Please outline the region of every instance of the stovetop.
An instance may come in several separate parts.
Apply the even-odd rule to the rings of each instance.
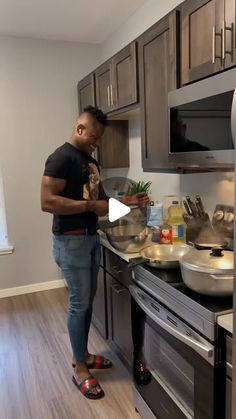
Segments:
[[[160,270],[146,266],[144,268],[152,274],[176,289],[187,297],[194,301],[201,306],[214,313],[220,312],[222,315],[222,311],[227,311],[231,309],[233,305],[233,301],[232,297],[214,297],[200,294],[195,292],[188,288],[182,280],[181,272],[180,269],[172,270],[166,271],[168,270]]]
[[[133,269],[132,278],[135,283],[142,288],[172,311],[175,314],[199,331],[206,337],[212,341],[216,340],[216,320],[219,315],[232,312],[233,302],[231,297],[213,297],[198,294],[191,290],[183,283],[180,269],[174,270],[163,270],[152,268],[146,265],[144,266],[138,266]]]

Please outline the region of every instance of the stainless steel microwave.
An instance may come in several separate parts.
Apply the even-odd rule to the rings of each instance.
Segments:
[[[202,167],[226,166],[234,164],[234,140],[236,132],[236,69],[230,70],[186,86],[168,93],[169,133],[169,157],[171,162],[175,162],[178,167]]]

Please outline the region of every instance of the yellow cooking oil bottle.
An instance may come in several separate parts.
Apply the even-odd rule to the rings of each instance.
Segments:
[[[172,228],[172,240],[173,244],[182,243],[186,242],[185,241],[185,223],[183,217],[183,209],[179,201],[175,200],[173,200],[171,205],[168,208],[168,223]]]

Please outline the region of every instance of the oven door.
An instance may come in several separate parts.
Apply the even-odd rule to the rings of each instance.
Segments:
[[[132,296],[136,302],[146,314],[145,327],[144,353],[147,362],[152,374],[152,379],[150,384],[142,387],[137,386],[139,392],[146,403],[158,419],[182,419],[186,418],[205,419],[217,419],[222,417],[217,404],[216,382],[217,368],[215,365],[215,350],[213,345],[202,337],[143,290],[135,285],[130,285],[130,291]]]

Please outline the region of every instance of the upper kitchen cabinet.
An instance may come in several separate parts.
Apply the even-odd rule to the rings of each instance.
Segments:
[[[133,42],[113,57],[113,72],[114,94],[114,109],[119,109],[137,102],[138,98],[137,83],[137,71],[136,48],[136,44],[137,43]],[[110,90],[112,91],[113,84]]]
[[[77,87],[78,93],[78,97],[79,113],[81,113],[85,107],[89,106],[90,105],[95,106],[95,88],[94,73],[92,73],[87,76],[78,83]]]
[[[235,0],[188,0],[181,5],[181,84],[183,85],[188,83],[208,76],[228,68],[236,64],[235,45]]]
[[[128,120],[117,120],[115,121],[109,120],[103,137],[99,149],[97,157],[102,169],[115,168],[120,168],[129,167],[129,143]],[[93,73],[81,80],[78,84],[78,93],[79,113],[81,113],[86,106],[91,105],[93,106],[97,103],[95,99],[95,78]],[[96,73],[97,83],[99,79],[99,91],[100,105],[104,112],[107,112],[108,106],[108,95],[104,94],[107,90],[108,85],[107,80],[110,80],[109,67],[105,64],[99,68]]]
[[[138,99],[137,86],[137,74],[136,47],[136,43],[133,42],[118,53],[111,59],[102,65],[95,71],[96,85],[96,92],[97,106],[101,108],[103,111],[108,113],[136,103]]]
[[[140,80],[139,84],[140,88],[141,126],[142,148],[142,165],[144,169],[168,169],[172,168],[168,158],[168,116],[167,99],[168,91],[178,88],[178,41],[179,37],[178,12],[175,10],[152,27],[139,38],[139,70]]]
[[[109,120],[103,137],[101,141],[101,144],[98,150],[98,161],[102,169],[121,168],[125,168],[129,167],[129,139],[128,120],[119,120],[117,121]]]
[[[106,113],[110,112],[113,108],[112,104],[113,102],[113,91],[111,81],[112,69],[111,65],[111,61],[108,61],[100,66],[95,72],[96,88],[96,101],[97,105],[102,111]]]

